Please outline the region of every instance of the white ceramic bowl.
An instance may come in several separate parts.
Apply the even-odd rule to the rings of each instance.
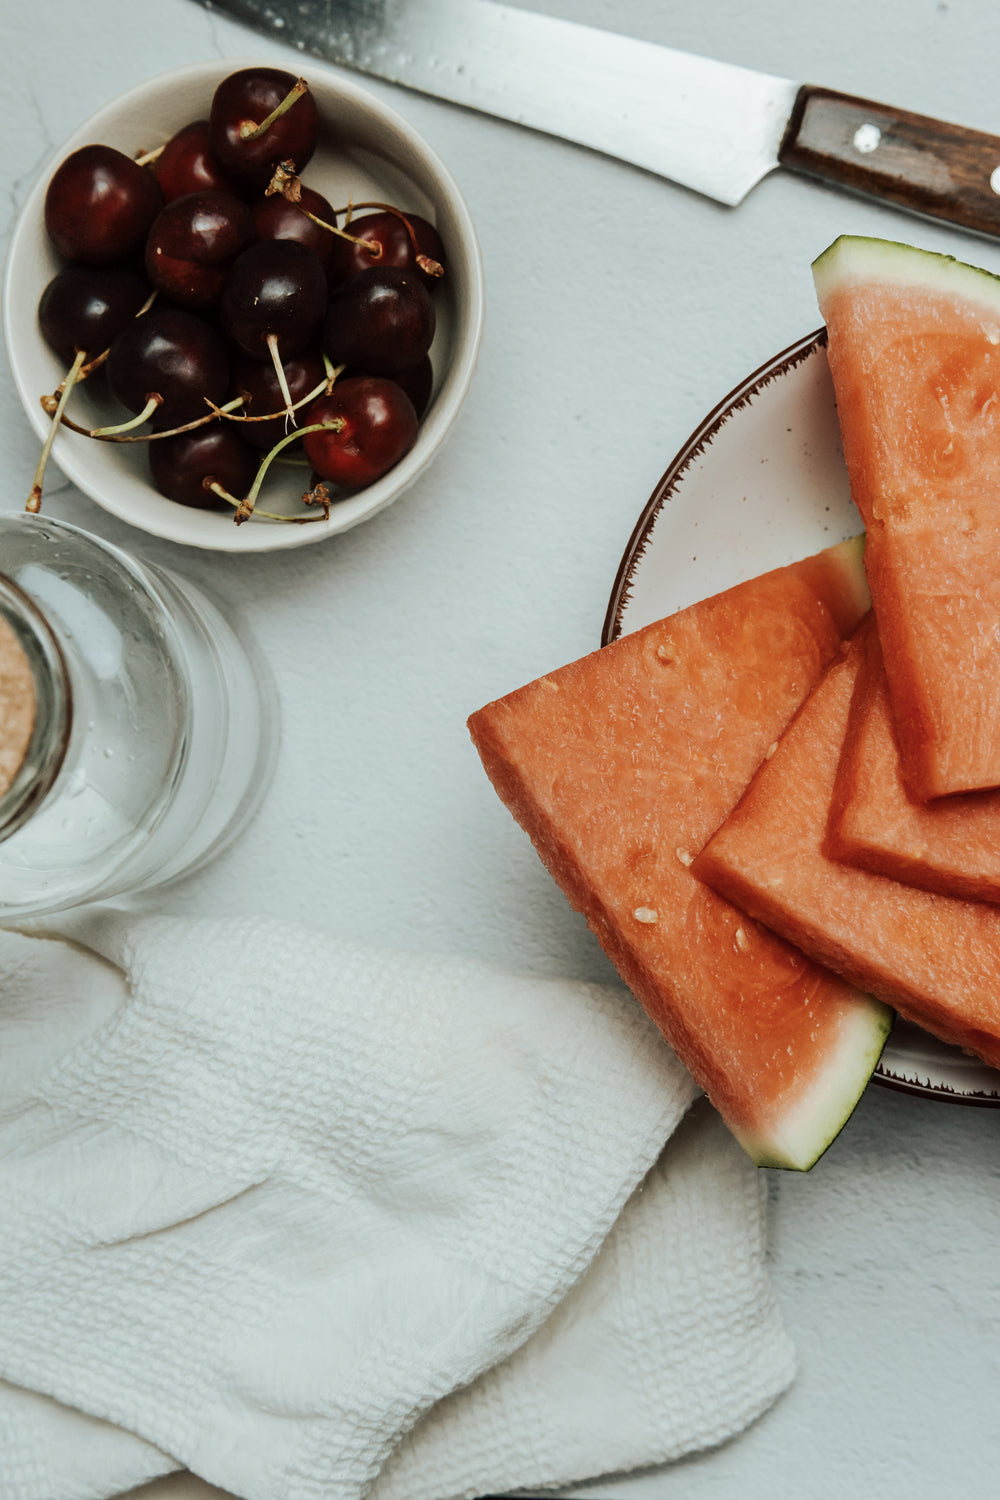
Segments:
[[[227,551],[259,551],[307,545],[354,526],[394,501],[431,462],[454,422],[473,375],[482,332],[484,297],[481,253],[467,205],[451,174],[421,136],[395,111],[364,90],[311,60],[303,71],[318,103],[322,124],[319,145],[302,178],[336,206],[368,200],[386,201],[434,221],[447,251],[447,274],[435,297],[437,328],[431,354],[435,372],[434,392],[413,450],[379,481],[332,506],[330,521],[298,526],[255,519],[237,528],[230,515],[187,508],[158,495],[148,479],[144,445],[103,443],[63,430],[53,445],[52,459],[67,477],[109,512],[145,531],[184,544]],[[54,390],[65,373],[39,333],[36,317],[40,294],[59,265],[43,228],[46,185],[58,163],[81,145],[99,141],[133,154],[156,147],[189,121],[207,117],[216,85],[232,71],[254,65],[289,66],[271,59],[237,58],[198,63],[157,75],[107,104],[67,139],[42,171],[20,213],[9,248],[4,284],[3,311],[8,359],[26,414],[42,440],[48,425],[39,397]],[[265,509],[303,513],[298,500],[308,483],[308,471],[271,466],[259,502]],[[110,405],[87,393],[85,384],[70,402],[69,414],[88,427],[110,420]]]

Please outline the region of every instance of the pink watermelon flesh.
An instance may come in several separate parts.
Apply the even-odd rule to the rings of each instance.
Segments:
[[[877,632],[866,632],[862,663],[852,701],[848,730],[835,785],[827,845],[829,854],[880,874],[945,895],[1000,903],[1000,791],[983,791],[920,804],[910,797],[903,781]]]
[[[690,862],[736,802],[755,769],[868,606],[857,540],[755,579],[637,632],[489,704],[470,717],[470,732],[496,791],[533,840],[542,859],[574,907],[582,912],[611,960],[754,1160],[759,1164],[807,1169],[848,1118],[878,1058],[890,1023],[887,1009],[817,966],[692,878]]]
[[[1000,1061],[1000,911],[994,906],[939,896],[830,858],[825,850],[827,826],[855,683],[862,664],[863,634],[856,638],[846,659],[834,664],[781,739],[773,757],[762,766],[739,804],[695,861],[694,872],[715,890],[856,985],[872,991],[913,1023],[999,1067]]]
[[[886,241],[844,236],[813,264],[818,300],[828,331],[828,352],[852,494],[867,528],[866,567],[879,629],[904,778],[916,800],[1000,786],[1000,571],[995,564],[1000,548],[1000,279],[949,258]]]

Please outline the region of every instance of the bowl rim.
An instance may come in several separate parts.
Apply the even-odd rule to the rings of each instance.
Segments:
[[[347,531],[394,503],[430,466],[452,428],[469,389],[481,348],[485,318],[485,288],[482,250],[467,202],[451,171],[431,144],[397,109],[324,62],[310,57],[304,76],[335,91],[347,104],[382,121],[391,133],[405,139],[419,157],[431,183],[440,190],[458,230],[459,254],[449,245],[450,260],[464,266],[465,280],[460,336],[432,406],[423,422],[416,446],[384,478],[340,503],[348,509],[333,508],[329,523],[233,526],[198,536],[197,516],[210,515],[180,505],[137,518],[133,502],[99,490],[88,478],[82,481],[67,445],[55,444],[51,460],[70,481],[110,514],[150,536],[205,550],[252,554],[313,544]],[[296,60],[250,55],[207,59],[158,71],[135,83],[92,112],[47,156],[16,216],[5,257],[0,312],[12,381],[32,429],[43,440],[48,425],[34,389],[29,389],[12,334],[20,308],[14,272],[41,215],[48,182],[55,165],[70,152],[87,143],[106,118],[137,108],[152,89],[160,90],[181,80],[213,86],[234,71],[254,67],[280,67],[293,73]]]

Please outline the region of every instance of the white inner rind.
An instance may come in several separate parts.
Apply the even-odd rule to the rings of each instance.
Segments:
[[[851,601],[859,619],[871,609],[871,598],[863,561],[865,541],[865,533],[860,533],[831,549],[831,553],[839,555],[843,565],[844,592],[849,592]]]
[[[817,258],[812,267],[819,306],[822,313],[825,300],[849,281],[877,281],[901,287],[924,287],[981,305],[1000,317],[1000,277],[947,255],[917,248],[900,242],[857,236],[842,236]]]
[[[855,1108],[879,1060],[892,1026],[893,1014],[888,1007],[861,991],[855,991],[856,1003],[843,1013],[839,1033],[819,1076],[811,1081],[808,1091],[776,1122],[775,1128],[766,1135],[735,1132],[741,1144],[757,1165],[805,1171],[809,1169],[833,1141]],[[843,555],[845,584],[854,585],[859,616],[871,606],[863,562],[864,534],[847,539],[835,550]]]
[[[838,1036],[819,1076],[812,1080],[806,1092],[786,1110],[767,1133],[736,1133],[740,1143],[757,1165],[803,1171],[808,1170],[835,1139],[853,1111],[876,1066],[892,1026],[893,1012],[885,1005],[860,991],[855,992],[857,1003],[843,1013]]]

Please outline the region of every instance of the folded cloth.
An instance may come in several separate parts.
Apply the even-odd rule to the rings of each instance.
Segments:
[[[182,1466],[246,1500],[456,1500],[508,1488],[554,1485],[669,1459],[731,1436],[768,1406],[791,1379],[793,1356],[765,1270],[762,1179],[725,1132],[686,1073],[629,996],[617,988],[503,973],[471,961],[383,950],[266,920],[186,922],[103,910],[60,919],[57,933],[0,933],[0,1488],[4,1500],[95,1500]]]

